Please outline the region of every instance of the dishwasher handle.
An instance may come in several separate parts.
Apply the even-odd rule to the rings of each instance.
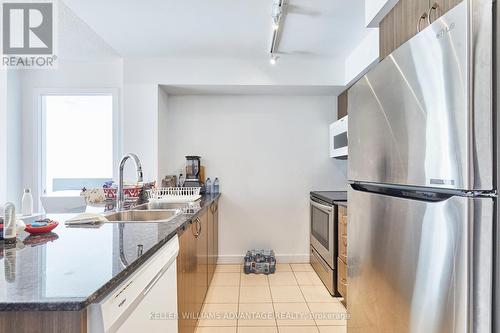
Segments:
[[[160,279],[172,264],[176,259],[175,257],[174,257],[164,266],[148,284],[144,289],[143,294],[143,296],[147,295],[149,292],[155,285]]]

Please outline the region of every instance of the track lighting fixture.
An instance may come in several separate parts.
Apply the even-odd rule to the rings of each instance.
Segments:
[[[285,12],[284,8],[285,4],[285,0],[275,0],[273,5],[271,17],[272,19],[272,36],[270,50],[270,64],[275,65],[280,57],[274,54],[277,47],[280,30],[280,24],[282,24],[284,18]]]
[[[280,57],[274,54],[271,54],[270,57],[270,63],[271,65],[275,65],[277,62],[279,58]]]

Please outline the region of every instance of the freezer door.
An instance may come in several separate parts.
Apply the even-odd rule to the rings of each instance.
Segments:
[[[350,316],[348,323],[348,333],[473,333],[491,333],[492,283],[492,249],[493,199],[481,198],[452,197],[438,202],[427,202],[358,191],[351,189],[348,195],[349,208],[348,225],[348,309]]]
[[[466,190],[492,190],[493,150],[491,91],[491,1],[472,1],[474,6],[484,5],[471,10],[489,11],[489,15],[483,15],[482,22],[487,32],[480,31],[472,37],[468,31],[474,23],[468,14],[469,1],[464,1],[395,51],[349,89],[349,180],[357,181]],[[489,37],[490,45],[483,45],[479,42]],[[474,48],[474,53],[470,53],[470,48]]]

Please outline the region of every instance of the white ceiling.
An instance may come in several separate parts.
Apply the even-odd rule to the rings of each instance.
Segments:
[[[273,0],[123,0],[63,0],[67,5],[115,50],[123,57],[232,57],[253,58],[268,55],[271,33],[271,12]],[[288,12],[283,27],[282,38],[277,52],[305,57],[324,57],[333,58],[346,56],[362,39],[368,31],[364,28],[364,0],[288,0]]]

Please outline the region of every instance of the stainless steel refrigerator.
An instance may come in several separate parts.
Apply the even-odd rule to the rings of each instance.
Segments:
[[[500,332],[493,322],[498,315],[496,288],[498,282],[497,187],[497,145],[496,74],[496,6],[492,0],[465,0],[383,60],[349,90],[349,179],[351,184],[348,195],[348,313],[348,333],[470,333]]]

